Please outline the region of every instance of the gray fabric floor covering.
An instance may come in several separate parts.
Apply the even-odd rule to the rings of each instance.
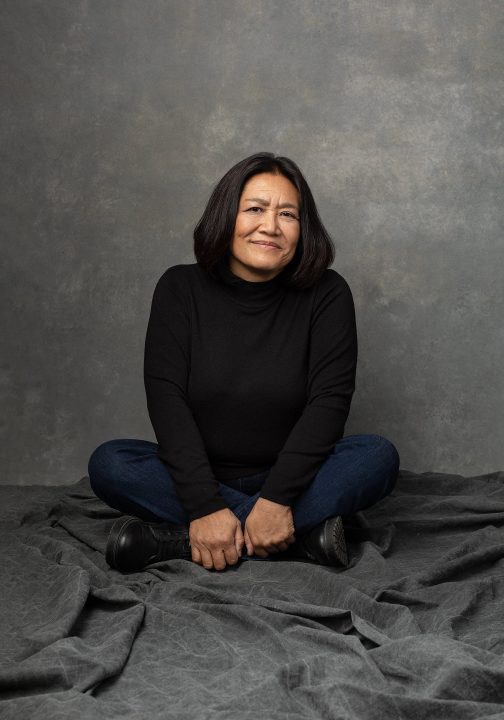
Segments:
[[[318,718],[393,720],[397,718],[456,720],[504,717],[504,472],[470,478],[443,474],[402,472],[393,495],[346,522],[352,566],[344,571],[296,561],[245,561],[223,572],[209,572],[191,562],[176,560],[156,564],[146,571],[125,576],[108,568],[103,555],[108,531],[117,514],[93,497],[87,477],[67,487],[0,487],[0,592],[1,614],[0,715],[1,719],[139,719],[296,720]]]

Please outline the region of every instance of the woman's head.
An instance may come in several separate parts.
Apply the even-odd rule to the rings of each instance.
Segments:
[[[229,258],[231,269],[246,279],[268,279],[287,267],[288,283],[297,287],[307,287],[314,283],[334,260],[334,249],[332,241],[321,221],[310,189],[298,166],[290,159],[268,153],[257,153],[241,161],[231,168],[217,184],[194,231],[194,251],[198,263],[210,272],[221,259]],[[272,247],[261,246],[263,240]]]

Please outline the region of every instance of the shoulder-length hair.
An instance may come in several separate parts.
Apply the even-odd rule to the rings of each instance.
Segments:
[[[282,174],[298,189],[300,199],[300,236],[294,257],[284,270],[286,284],[300,289],[313,285],[322,275],[325,269],[333,263],[335,254],[333,241],[320,219],[312,193],[299,167],[289,158],[266,152],[262,152],[247,157],[232,167],[215,186],[201,218],[194,229],[194,253],[198,264],[212,274],[216,265],[229,255],[240,199],[245,183],[253,176],[260,173]]]

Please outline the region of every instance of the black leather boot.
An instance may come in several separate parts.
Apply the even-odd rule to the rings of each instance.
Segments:
[[[173,559],[191,559],[188,528],[170,523],[160,523],[146,522],[134,517],[125,516],[115,521],[110,531],[106,549],[106,561],[112,567],[122,572],[133,572],[138,571],[150,564],[164,560]]]
[[[348,567],[348,557],[342,521],[340,516],[336,516],[326,520],[298,539],[289,548],[287,552],[290,556],[307,559],[319,564],[343,567]]]

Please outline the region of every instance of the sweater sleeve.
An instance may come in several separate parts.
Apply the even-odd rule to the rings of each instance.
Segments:
[[[144,365],[144,380],[149,416],[159,445],[158,456],[166,465],[174,482],[177,494],[190,519],[195,519],[227,507],[219,491],[218,483],[211,468],[200,432],[188,403],[187,391],[190,363],[190,345],[191,317],[187,294],[172,284],[170,268],[159,280],[154,291],[145,342]]]
[[[310,333],[308,383],[308,398],[304,410],[288,436],[286,441],[276,460],[260,493],[262,497],[284,505],[292,505],[296,499],[309,485],[343,433],[355,387],[355,380],[357,356],[357,339],[354,304],[349,286],[340,275],[330,271],[323,279],[315,300]]]

